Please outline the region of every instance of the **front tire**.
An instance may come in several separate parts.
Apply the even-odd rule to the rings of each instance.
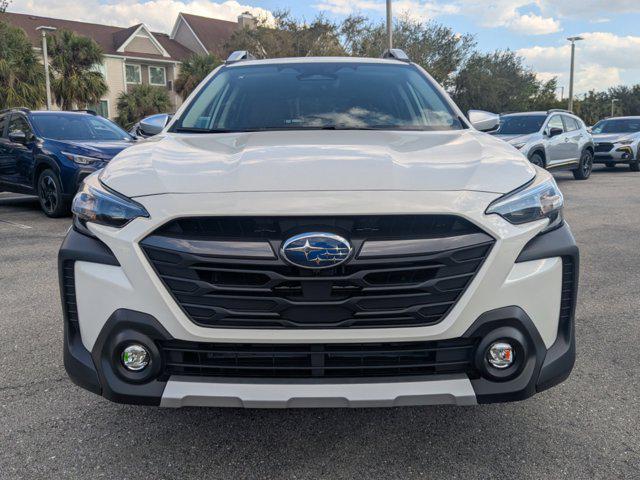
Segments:
[[[636,154],[636,159],[630,162],[629,165],[630,171],[636,172],[640,172],[640,149],[639,147],[639,151],[637,155]]]
[[[534,153],[529,160],[533,164],[540,167],[541,168],[545,168],[545,163],[543,157],[538,153]]]
[[[52,169],[47,169],[42,172],[38,178],[37,187],[38,196],[42,210],[48,217],[57,218],[68,215],[69,211],[69,207],[68,202],[64,200],[62,192],[62,186],[58,176]]]
[[[593,154],[589,150],[585,150],[582,154],[579,164],[578,168],[573,171],[573,175],[576,180],[585,180],[589,178],[591,174],[593,166]]]

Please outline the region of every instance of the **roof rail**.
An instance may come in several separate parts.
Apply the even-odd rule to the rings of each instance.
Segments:
[[[229,64],[234,63],[245,60],[253,60],[257,59],[248,51],[241,50],[235,51],[230,54],[224,64]]]
[[[387,59],[393,59],[405,62],[410,63],[410,60],[408,56],[402,49],[392,48],[393,49],[388,49],[383,52],[382,58]]]
[[[547,112],[547,114],[556,113],[567,113],[574,114],[574,112],[570,110],[566,109],[549,109]]]
[[[23,107],[12,107],[10,108],[1,109],[0,111],[0,115],[1,114],[13,111],[21,111],[27,113],[31,111],[29,108]]]

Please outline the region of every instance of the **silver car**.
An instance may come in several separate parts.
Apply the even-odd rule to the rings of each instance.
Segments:
[[[600,121],[592,127],[592,132],[595,145],[595,163],[603,163],[608,167],[614,167],[619,163],[628,164],[631,171],[637,172],[640,171],[640,116],[629,116],[627,117],[618,117],[605,119]]]
[[[594,143],[592,137],[584,123],[581,119],[565,110],[548,110],[550,111],[513,113],[501,115],[499,128],[491,133],[497,137],[506,141],[516,148],[533,163],[543,168],[550,169],[570,169],[576,179],[583,180],[589,178],[592,170],[594,155]]]

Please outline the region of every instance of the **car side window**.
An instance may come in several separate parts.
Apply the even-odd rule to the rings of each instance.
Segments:
[[[28,139],[32,136],[32,132],[29,124],[25,118],[21,115],[16,115],[12,115],[8,130],[7,135],[17,131],[22,131]]]
[[[563,121],[559,115],[555,115],[549,120],[548,125],[548,130],[549,130],[553,128],[557,128],[563,131],[565,130],[564,127]]]
[[[4,116],[0,116],[0,138],[4,137],[6,125],[8,119],[8,115],[2,115]]]
[[[574,131],[579,129],[580,128],[577,122],[572,118],[567,116],[563,116],[563,120],[566,132]]]

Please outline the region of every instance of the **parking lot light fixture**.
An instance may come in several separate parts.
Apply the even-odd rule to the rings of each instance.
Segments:
[[[36,28],[37,31],[41,31],[42,37],[42,44],[43,60],[45,71],[46,97],[46,106],[47,110],[51,110],[52,103],[51,100],[51,90],[50,86],[49,65],[48,59],[47,38],[47,33],[53,32],[57,30],[57,27],[45,26],[40,26]]]
[[[578,36],[573,36],[566,39],[571,42],[571,59],[570,72],[569,95],[568,110],[571,111],[573,110],[573,99],[574,101],[573,94],[574,76],[575,54],[575,42],[582,40],[585,38]]]

